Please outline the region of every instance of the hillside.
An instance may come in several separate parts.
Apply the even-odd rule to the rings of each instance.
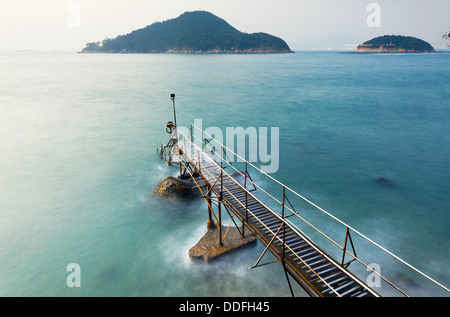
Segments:
[[[81,51],[85,53],[93,53],[97,52],[108,53],[288,53],[292,52],[286,42],[279,38],[265,33],[258,33],[248,34],[239,31],[222,19],[206,11],[185,12],[177,18],[161,22],[154,23],[146,27],[118,37],[114,39],[106,39],[102,42],[90,43]]]
[[[358,46],[357,51],[360,52],[383,53],[416,53],[431,52],[435,52],[434,48],[428,43],[420,39],[413,37],[409,36],[391,35],[385,35],[378,37],[374,38]]]

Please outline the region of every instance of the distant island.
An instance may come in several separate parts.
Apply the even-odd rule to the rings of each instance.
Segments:
[[[385,35],[383,36],[377,37],[365,42],[357,47],[357,52],[382,53],[422,53],[435,52],[434,48],[427,42],[417,38],[409,36],[393,35]]]
[[[88,43],[81,53],[293,53],[286,42],[280,38],[264,33],[257,33],[249,34],[238,31],[224,20],[206,11],[183,12],[178,18],[168,20],[164,22],[156,22],[144,28],[136,30],[126,35],[120,35],[113,39],[106,39],[101,42]]]

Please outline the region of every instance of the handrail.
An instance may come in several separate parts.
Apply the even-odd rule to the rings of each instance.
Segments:
[[[274,235],[273,239],[277,238],[280,242],[284,242],[277,235],[278,232],[276,233],[271,229],[256,215],[250,210],[238,199],[222,184],[221,186],[248,212],[265,228],[269,231]],[[320,276],[300,257],[288,246],[287,246],[293,253],[293,254],[297,255],[304,265],[326,285],[340,298],[340,294],[336,292],[336,290],[332,287]],[[203,152],[203,149],[198,149],[198,146],[191,142],[192,146],[197,147],[198,152]],[[215,175],[212,175],[205,167],[205,171],[209,173],[208,174],[214,178]],[[286,219],[281,219],[278,214],[274,213],[275,216],[279,217],[282,221],[286,222]],[[200,158],[198,162],[199,166],[199,171],[201,168]],[[180,162],[186,169],[186,166],[181,159]],[[264,205],[257,197],[252,197],[257,200]],[[217,218],[213,212],[213,215],[217,223]],[[232,179],[231,175],[226,172],[225,173]],[[173,155],[173,150],[169,149]],[[195,158],[195,153],[191,156]],[[186,136],[180,132],[184,137]],[[196,166],[197,163],[193,164]],[[186,151],[186,146],[184,150]],[[211,187],[215,186],[213,184]],[[197,187],[198,185],[196,181]]]
[[[295,215],[296,216],[335,245],[343,251],[344,255],[347,254],[354,259],[350,261],[357,261],[382,279],[398,291],[404,295],[408,296],[407,294],[390,281],[373,269],[368,265],[354,255],[347,251],[346,248],[340,245],[335,241],[302,217],[294,210],[290,208],[268,193],[250,179],[249,181],[256,187],[285,208],[287,208],[292,214],[288,216],[283,216],[283,221],[286,221],[287,217]],[[242,176],[246,177],[242,172],[238,170],[233,166],[227,162],[226,163]],[[211,152],[216,152],[214,147],[212,148],[207,144],[211,141],[207,142],[203,142],[203,146],[211,148]],[[304,264],[304,261],[292,250],[293,254],[297,255]],[[194,136],[197,140],[202,141],[196,137]],[[348,226],[346,230],[349,230]],[[321,277],[316,274],[319,278]],[[246,207],[244,208],[248,211]],[[315,273],[312,269],[311,271]],[[223,160],[223,157],[220,158]],[[181,133],[183,136],[185,135]],[[294,228],[298,230],[298,228]],[[283,197],[287,198],[286,196]]]
[[[192,127],[202,132],[202,136],[206,136],[214,141],[229,153],[252,167],[259,172],[290,192],[321,212],[361,237],[384,252],[422,276],[429,280],[431,282],[450,293],[450,289],[430,277],[402,259],[352,227],[336,217],[308,199],[293,190],[268,174],[253,164],[249,162],[210,135],[193,124],[191,124],[191,137],[198,139],[192,132]],[[335,242],[300,216],[288,206],[283,206],[292,212],[291,213],[309,225],[343,250],[341,246]],[[388,281],[377,272],[365,264],[358,258],[346,250],[344,251],[363,265],[367,267],[372,271],[399,291],[406,295],[406,294],[390,282]],[[281,205],[281,202],[251,180],[247,178],[246,181],[250,181],[252,184]],[[225,160],[225,162],[235,170],[242,176],[246,177],[232,165]],[[182,132],[178,131],[183,137],[188,139]],[[202,140],[202,144],[207,145]],[[221,154],[222,161],[223,160],[222,153]]]
[[[287,206],[283,204],[278,200],[256,184],[250,179],[249,181],[267,195],[284,207],[291,211],[293,213],[289,216],[295,215],[338,247],[343,251],[351,256],[359,262],[369,270],[376,274],[382,279],[404,295],[408,297],[408,295],[388,280],[352,254],[347,251],[341,246],[336,242],[306,220],[299,215],[293,210]],[[301,260],[311,271],[313,273],[326,284],[328,285],[323,279],[310,268],[308,264],[305,263],[301,257],[288,246],[286,247]],[[306,235],[304,233],[287,220],[287,216],[282,217],[282,221],[289,224],[291,228],[295,231],[299,231],[302,235]],[[211,142],[203,142],[202,144],[211,149],[211,152],[215,152],[215,149],[211,147],[207,144]],[[245,175],[243,174],[233,166],[227,162],[226,163],[230,166],[237,172],[241,175],[245,177]],[[239,201],[238,201],[243,207],[255,217],[251,211]],[[265,226],[265,224],[260,221],[265,228],[269,229],[269,231],[273,233],[270,229]],[[258,199],[259,198],[253,197],[263,204],[265,204]],[[201,140],[194,136],[197,140],[201,141]],[[276,238],[281,242],[280,238]],[[223,157],[221,157],[222,161],[223,163]],[[186,137],[182,132],[181,134]],[[277,214],[278,218],[280,216]]]

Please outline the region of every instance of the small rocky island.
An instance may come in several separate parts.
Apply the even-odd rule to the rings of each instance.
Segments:
[[[426,53],[435,52],[434,48],[427,42],[417,38],[409,36],[393,35],[385,35],[383,36],[377,37],[365,42],[357,47],[357,52],[374,53]]]
[[[222,19],[207,11],[195,11],[193,12],[186,12],[177,18],[155,23],[125,35],[120,35],[113,39],[106,39],[101,42],[88,43],[81,53],[293,53],[286,42],[280,38],[264,33],[247,34],[239,31]]]

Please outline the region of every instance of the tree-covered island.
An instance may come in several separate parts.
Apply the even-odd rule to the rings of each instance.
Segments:
[[[154,23],[144,28],[136,30],[126,35],[120,35],[113,39],[106,39],[101,42],[87,44],[81,53],[293,53],[286,42],[280,38],[264,33],[247,34],[239,31],[222,19],[206,11],[195,11],[193,12],[186,12],[177,18]]]
[[[417,38],[409,36],[393,35],[385,35],[383,36],[377,37],[365,42],[357,47],[357,52],[382,53],[424,53],[435,52],[434,48],[427,42]]]

